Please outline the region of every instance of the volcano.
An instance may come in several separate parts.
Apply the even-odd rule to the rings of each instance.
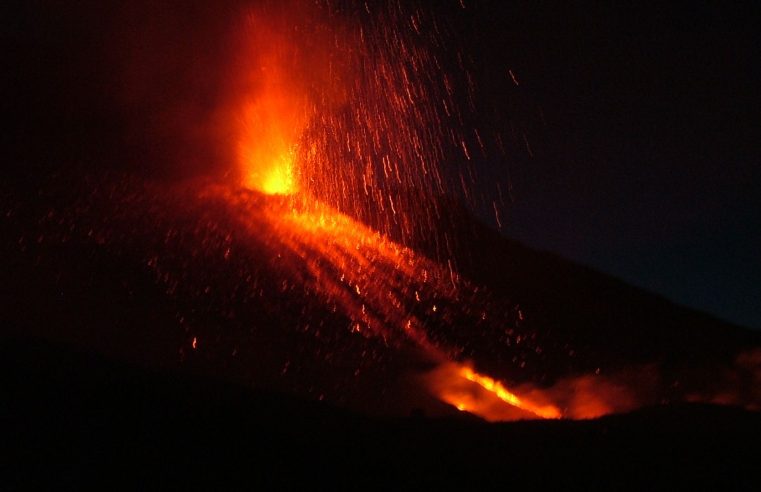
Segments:
[[[455,256],[458,274],[420,253],[437,242],[435,237],[420,238],[417,251],[401,246],[349,218],[325,211],[294,210],[289,199],[197,180],[175,185],[121,173],[57,175],[28,194],[6,189],[3,222],[7,276],[3,284],[3,356],[10,429],[19,457],[44,451],[49,459],[84,473],[90,461],[118,474],[105,460],[124,445],[128,463],[150,446],[159,462],[170,454],[217,463],[206,447],[225,448],[225,466],[243,467],[232,475],[238,481],[251,456],[267,452],[274,465],[293,459],[300,478],[331,469],[323,478],[337,483],[349,476],[334,465],[346,461],[359,470],[382,474],[385,453],[399,454],[409,438],[427,457],[392,466],[394,480],[402,480],[407,468],[421,466],[421,483],[435,483],[448,475],[437,472],[437,463],[454,459],[467,470],[467,483],[495,483],[475,473],[478,463],[501,463],[504,458],[534,471],[542,462],[527,462],[522,450],[500,447],[515,439],[580,449],[581,454],[563,465],[573,479],[583,481],[573,464],[594,454],[602,462],[646,456],[645,462],[660,465],[672,451],[643,451],[667,436],[682,454],[710,464],[718,477],[725,469],[713,462],[715,446],[744,474],[746,432],[759,429],[757,415],[738,408],[757,409],[759,335],[673,304],[604,275],[510,241],[475,221],[465,210],[449,204],[454,226],[445,235],[467,235],[471,247]],[[594,417],[650,408],[600,420],[541,425],[534,419]],[[243,455],[229,456],[232,437],[249,440]],[[376,461],[372,468],[343,448],[355,446]],[[529,420],[488,429],[479,420]],[[146,462],[143,479],[169,470]],[[552,462],[566,459],[536,448],[533,452]],[[265,473],[256,483],[287,483],[273,477]],[[694,439],[706,439],[698,448],[683,449]],[[612,442],[629,443],[623,456]]]
[[[74,487],[82,478],[136,483],[287,486],[306,485],[427,485],[475,487],[525,481],[534,486],[592,482],[650,484],[669,470],[678,482],[753,487],[750,443],[760,434],[761,334],[675,304],[599,272],[518,243],[478,218],[477,162],[503,143],[475,125],[474,83],[461,50],[448,60],[453,33],[428,10],[395,3],[294,2],[230,5],[229,15],[198,1],[185,9],[142,6],[120,9],[116,18],[91,5],[83,17],[66,17],[78,35],[64,43],[55,8],[34,11],[33,34],[12,36],[5,104],[16,125],[2,136],[9,168],[0,189],[3,398],[0,407],[13,473],[10,485],[34,485],[45,478]],[[497,219],[500,223],[499,201],[488,199]]]
[[[6,325],[19,335],[42,337],[151,365],[197,370],[250,385],[291,393],[375,414],[406,415],[415,409],[446,416],[446,403],[478,413],[478,385],[494,393],[498,381],[508,381],[543,403],[506,403],[535,415],[541,405],[554,417],[586,418],[666,402],[693,401],[722,402],[755,408],[758,404],[756,362],[758,335],[682,308],[604,276],[504,239],[452,205],[446,213],[455,219],[453,229],[439,232],[443,237],[467,237],[468,250],[454,256],[456,274],[451,261],[443,266],[422,253],[439,241],[434,237],[421,238],[417,251],[400,245],[356,221],[328,209],[300,210],[288,199],[196,180],[175,186],[121,174],[79,178],[59,190],[60,175],[36,192],[46,197],[43,211],[20,199],[7,205],[5,237],[14,237],[6,253],[11,270],[4,297],[14,309],[5,309]]]

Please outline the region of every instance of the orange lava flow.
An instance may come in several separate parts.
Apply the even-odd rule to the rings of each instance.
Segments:
[[[439,368],[423,383],[426,390],[446,403],[489,420],[511,420],[561,417],[560,411],[553,405],[541,404],[507,389],[501,382],[477,372],[469,366],[456,362],[456,348],[433,340],[430,330],[431,318],[442,316],[438,323],[448,324],[448,317],[468,317],[468,306],[462,302],[462,294],[475,294],[479,288],[453,277],[450,269],[421,255],[363,224],[325,205],[309,200],[303,205],[300,193],[289,198],[271,199],[244,192],[234,193],[221,187],[212,194],[219,194],[239,212],[237,219],[249,232],[267,243],[296,285],[321,297],[326,304],[343,313],[351,320],[350,331],[358,336],[381,338],[387,345],[414,348]]]
[[[465,151],[465,159],[470,160],[464,141],[443,121],[458,118],[450,80],[438,84],[439,61],[425,49],[424,37],[418,32],[421,11],[408,18],[392,8],[378,24],[340,26],[318,20],[331,13],[298,1],[299,16],[285,9],[253,12],[242,29],[242,55],[238,62],[241,81],[231,89],[232,109],[227,113],[233,123],[239,181],[242,187],[268,195],[288,195],[279,199],[265,199],[254,194],[222,192],[224,199],[234,202],[240,224],[278,253],[294,283],[314,293],[350,319],[352,333],[380,337],[388,344],[412,346],[437,365],[450,367],[459,349],[437,342],[430,326],[444,326],[448,332],[457,332],[457,324],[471,318],[472,330],[485,313],[475,311],[460,296],[477,297],[479,290],[461,285],[450,263],[432,261],[388,237],[395,230],[402,239],[429,231],[441,218],[430,197],[443,195],[447,190],[440,168],[446,146]],[[464,366],[459,371],[442,373],[431,391],[445,401],[486,418],[559,418],[556,407],[535,405],[507,390],[501,383]],[[448,396],[461,383],[474,384],[497,399],[486,406]],[[376,219],[377,231],[341,212],[349,209],[355,218]],[[301,22],[305,12],[313,16],[313,22]],[[399,23],[401,31],[387,27]],[[462,174],[458,182],[467,188]]]
[[[239,221],[257,237],[266,236],[263,240],[282,257],[285,252],[290,260],[280,258],[298,283],[322,296],[326,303],[335,305],[352,320],[352,331],[368,336],[379,336],[390,344],[411,343],[425,351],[436,361],[447,359],[433,344],[422,329],[421,314],[436,309],[435,302],[455,302],[456,293],[449,270],[403,246],[361,223],[327,206],[311,200],[304,204],[300,203],[301,194],[275,201],[266,200],[262,207],[245,208],[252,195],[243,193],[237,195],[222,191],[223,196],[236,205],[235,210],[240,210]]]
[[[546,405],[540,406],[521,398],[504,387],[500,382],[488,377],[477,373],[469,367],[463,367],[460,372],[464,378],[477,384],[507,403],[514,406],[530,412],[542,418],[549,419],[556,419],[561,417],[561,413],[559,409],[552,405]],[[457,405],[460,410],[464,409]]]
[[[442,364],[425,377],[426,383],[431,392],[441,400],[464,412],[468,412],[490,421],[506,421],[530,419],[559,419],[567,416],[542,393],[524,386],[521,391],[510,390],[501,382],[477,372],[468,364],[450,362]]]

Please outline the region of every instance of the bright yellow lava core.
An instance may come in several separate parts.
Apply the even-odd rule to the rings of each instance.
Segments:
[[[259,183],[258,187],[263,193],[274,195],[286,195],[295,193],[296,189],[294,174],[294,159],[292,155],[287,154],[281,156],[275,160],[264,175]]]

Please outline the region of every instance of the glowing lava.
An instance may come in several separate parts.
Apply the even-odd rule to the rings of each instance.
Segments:
[[[282,84],[277,81],[268,80],[261,90],[244,103],[240,120],[238,156],[244,186],[269,194],[290,194],[296,192],[295,165],[296,146],[305,121],[302,107],[294,99],[283,93]],[[268,75],[277,78],[277,74]]]
[[[438,60],[425,48],[427,40],[418,27],[429,20],[420,10],[407,17],[394,8],[345,28],[327,27],[337,24],[306,23],[295,29],[293,14],[286,9],[275,16],[271,11],[251,13],[244,30],[246,48],[240,64],[244,82],[237,92],[237,156],[242,186],[270,195],[291,195],[288,201],[264,203],[257,220],[245,215],[252,197],[218,189],[224,198],[234,203],[242,226],[256,236],[267,233],[270,248],[300,259],[289,266],[295,282],[320,295],[328,305],[334,305],[351,320],[351,332],[380,337],[388,344],[413,347],[435,365],[449,367],[461,348],[437,342],[440,330],[456,334],[462,322],[474,328],[487,319],[485,307],[478,308],[479,289],[459,280],[449,261],[435,262],[404,246],[405,238],[428,233],[441,219],[432,197],[446,193],[447,187],[441,167],[447,145],[470,158],[465,140],[444,121],[458,116],[450,77],[431,78],[441,70]],[[515,414],[519,418],[559,418],[556,407],[535,405],[507,390],[502,384],[465,366],[439,379],[433,392],[449,403],[488,418]],[[490,406],[502,407],[501,412],[448,396],[461,384],[477,385],[497,399]],[[504,329],[504,320],[490,313],[491,329]],[[467,193],[463,170],[458,170],[461,189]],[[373,229],[355,219],[372,220],[380,230]],[[393,230],[403,243],[389,239]]]
[[[292,194],[298,190],[341,212],[367,224],[407,246],[443,220],[432,198],[447,195],[469,197],[474,175],[469,163],[475,152],[484,153],[485,144],[477,132],[463,128],[464,116],[456,101],[468,101],[468,73],[446,73],[441,58],[452,54],[445,41],[446,29],[425,9],[411,9],[395,2],[374,4],[295,0],[264,2],[242,16],[234,49],[239,52],[226,87],[221,88],[226,102],[219,125],[235,139],[237,174],[245,187],[268,194]],[[446,261],[447,246],[443,246],[439,260]],[[444,166],[444,162],[459,162],[453,166]]]
[[[237,147],[236,159],[240,180],[245,187],[269,194],[288,195],[298,190],[296,159],[300,139],[315,110],[309,103],[300,60],[304,57],[299,52],[300,46],[289,37],[287,19],[253,12],[243,18],[238,45],[239,54],[235,64],[235,83],[228,89],[231,109],[224,115],[234,123],[228,131],[235,135]]]
[[[427,391],[453,406],[491,420],[510,420],[532,418],[560,418],[561,414],[557,407],[507,389],[503,383],[477,372],[470,366],[457,362],[457,355],[462,350],[441,338],[444,333],[462,331],[458,323],[468,326],[503,326],[507,321],[498,314],[504,309],[483,298],[483,289],[455,276],[448,266],[437,263],[340,212],[298,194],[288,199],[267,199],[248,192],[234,192],[224,187],[209,187],[206,192],[209,197],[225,199],[243,230],[265,242],[271,251],[277,252],[278,263],[286,267],[291,282],[319,296],[325,304],[346,315],[351,321],[349,330],[359,336],[380,338],[390,347],[413,349],[438,368],[424,380]]]
[[[288,153],[277,158],[272,164],[269,170],[260,181],[260,188],[264,193],[271,194],[279,194],[283,195],[292,194],[296,189],[294,174],[293,153]],[[255,175],[251,178],[259,180],[259,176]]]
[[[448,362],[441,365],[425,377],[426,382],[431,391],[442,400],[462,411],[466,411],[492,421],[527,419],[557,419],[565,416],[556,405],[548,403],[548,398],[540,392],[532,389],[523,395],[514,390],[510,390],[501,382],[475,371],[471,365],[455,362]]]
[[[491,378],[477,373],[472,369],[466,366],[461,369],[461,373],[464,378],[477,384],[495,395],[504,402],[530,412],[540,417],[547,419],[555,419],[561,417],[561,413],[555,406],[549,405],[540,406],[518,396],[504,387],[502,383]]]

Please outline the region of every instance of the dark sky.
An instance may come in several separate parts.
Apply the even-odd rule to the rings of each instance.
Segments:
[[[759,99],[761,50],[756,11],[726,2],[661,3],[657,5],[585,2],[529,2],[464,0],[465,10],[454,0],[442,8],[462,37],[476,74],[478,105],[491,114],[509,144],[503,162],[489,164],[482,170],[488,179],[510,177],[512,196],[505,231],[511,237],[612,274],[679,303],[761,330],[761,197],[761,132]],[[113,10],[99,2],[85,2],[75,11],[60,3],[54,10],[21,1],[5,11],[2,36],[9,49],[4,52],[8,88],[3,104],[33,110],[16,111],[16,127],[24,130],[5,132],[6,147],[19,147],[18,135],[72,128],[72,123],[121,131],[104,108],[112,100],[119,77],[101,63],[105,59],[101,41],[110,37],[105,28],[123,23],[103,20]],[[198,18],[212,17],[215,7],[210,2]],[[173,19],[175,9],[156,8],[163,15]],[[200,48],[180,36],[176,45]],[[177,29],[187,14],[169,25]],[[508,76],[508,69],[516,75],[517,87]],[[155,28],[164,33],[161,22],[153,19]]]
[[[729,2],[647,5],[641,4],[570,2],[561,6],[538,2],[493,2],[466,3],[473,11],[472,51],[487,97],[497,96],[501,108],[506,108],[520,145],[524,133],[534,155],[514,144],[507,157],[514,192],[506,233],[532,246],[551,251],[609,273],[682,304],[697,308],[738,324],[761,329],[761,194],[761,108],[759,102],[761,49],[758,13]],[[509,67],[521,85],[511,87],[506,72]]]

